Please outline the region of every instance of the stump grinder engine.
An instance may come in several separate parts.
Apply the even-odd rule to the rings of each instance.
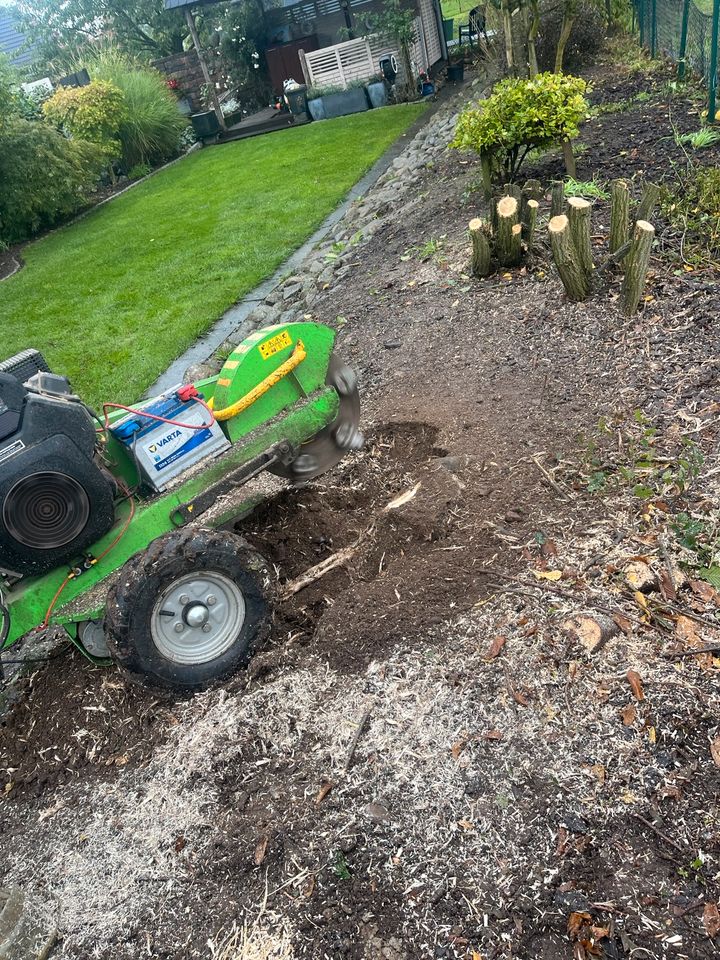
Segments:
[[[334,330],[316,323],[291,323],[259,330],[234,349],[218,376],[188,384],[131,407],[107,402],[100,414],[86,406],[63,376],[51,372],[40,354],[31,349],[0,364],[0,651],[35,630],[63,626],[72,642],[97,663],[109,657],[138,681],[174,690],[197,690],[245,665],[269,618],[269,572],[261,556],[229,528],[262,499],[240,488],[264,470],[298,483],[317,477],[362,443],[359,396],[354,372],[333,355]]]

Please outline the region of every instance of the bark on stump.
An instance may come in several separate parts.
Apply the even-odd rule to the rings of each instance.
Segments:
[[[572,241],[577,259],[582,270],[590,278],[594,267],[591,240],[591,212],[592,206],[590,202],[580,197],[570,197],[568,201],[568,217]]]
[[[534,199],[528,199],[523,210],[522,221],[522,235],[529,251],[533,243],[539,205],[538,201]]]
[[[499,263],[504,266],[514,266],[519,263],[521,255],[521,236],[522,226],[518,223],[519,207],[517,199],[512,196],[505,196],[498,201],[496,208],[497,214],[497,226],[495,240],[496,253]]]
[[[583,269],[576,254],[572,240],[569,220],[566,215],[562,214],[551,218],[548,227],[553,257],[568,298],[576,302],[586,300],[590,290],[590,280],[588,274]]]
[[[572,144],[571,140],[567,140],[562,143],[563,149],[563,154],[567,175],[575,180],[577,174],[575,157],[574,156]]]
[[[636,310],[645,287],[646,278],[655,231],[654,227],[648,222],[644,220],[638,220],[635,225],[630,249],[624,260],[625,272],[622,287],[622,296],[625,315],[630,317]]]
[[[565,209],[565,204],[564,183],[561,181],[554,181],[552,185],[551,202],[551,209],[550,214],[551,218],[563,214]]]
[[[630,195],[627,183],[623,180],[614,180],[611,187],[611,221],[609,243],[609,249],[611,254],[615,253],[627,242],[629,234],[630,210]]]
[[[490,243],[491,237],[489,225],[483,220],[479,218],[475,218],[469,222],[469,229],[472,245],[471,270],[474,276],[485,277],[490,273],[491,253],[491,247]]]
[[[652,182],[645,185],[635,216],[635,221],[647,221],[652,213],[658,200],[660,193],[660,187]]]

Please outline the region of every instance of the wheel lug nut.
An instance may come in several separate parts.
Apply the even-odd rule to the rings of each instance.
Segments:
[[[209,595],[206,599],[206,603],[208,606],[212,606],[216,604],[217,600],[217,598],[213,595]]]
[[[174,626],[174,629],[176,633],[182,633],[184,629],[184,625],[180,622],[176,622]]]
[[[179,598],[180,603],[185,604],[189,603],[189,596],[185,594],[181,594]]]
[[[211,628],[211,626],[209,623],[205,623],[202,627],[202,631],[206,633],[210,632]]]

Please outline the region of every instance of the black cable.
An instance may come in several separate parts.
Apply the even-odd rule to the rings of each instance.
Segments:
[[[2,624],[0,627],[0,651],[1,651],[9,634],[11,622],[9,610],[2,601],[2,596],[0,593],[0,616],[2,616]]]

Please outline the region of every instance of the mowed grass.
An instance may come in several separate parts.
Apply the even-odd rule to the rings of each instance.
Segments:
[[[90,403],[136,401],[176,357],[215,322],[227,308],[274,271],[320,224],[369,167],[417,119],[425,104],[390,107],[198,151],[77,222],[27,246],[22,252],[26,268],[0,285],[0,360],[30,346],[42,350],[54,370],[69,376],[75,389]]]

